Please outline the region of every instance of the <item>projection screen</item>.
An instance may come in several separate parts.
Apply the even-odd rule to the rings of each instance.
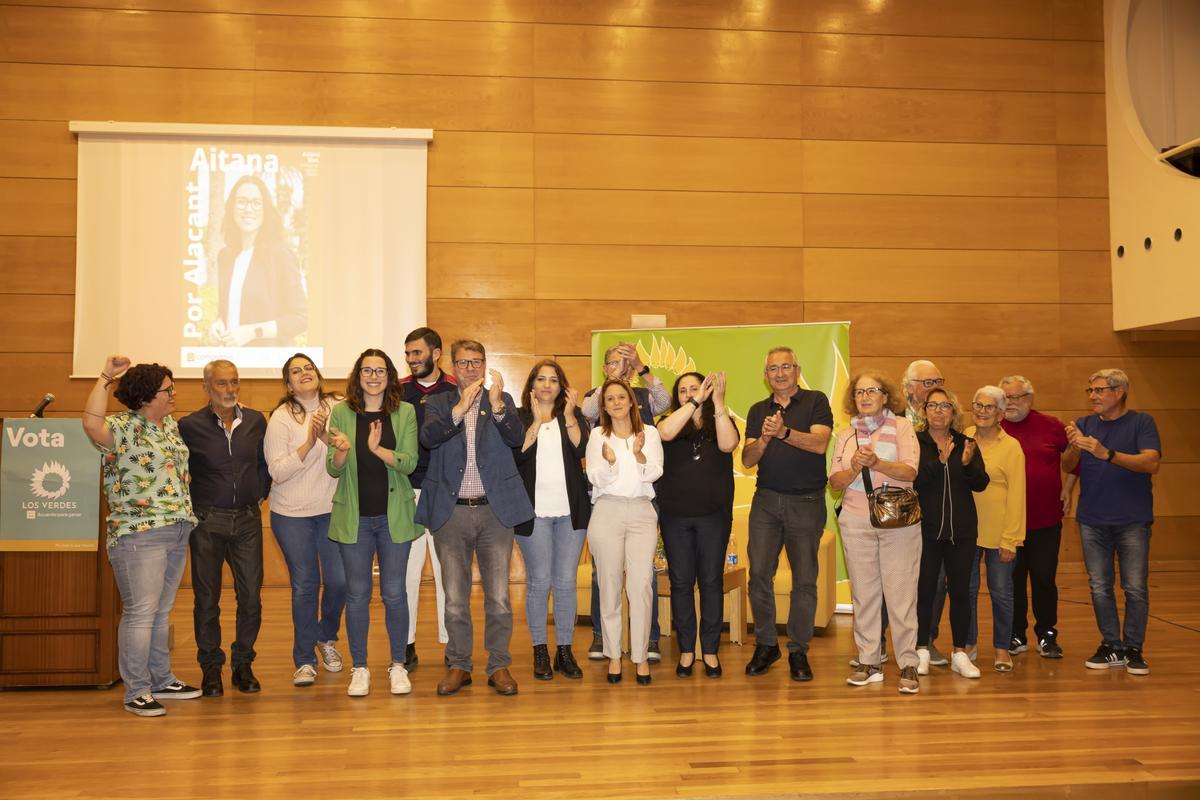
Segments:
[[[155,361],[170,366],[178,377],[195,377],[214,357],[234,360],[243,377],[277,377],[285,358],[298,351],[307,353],[329,376],[345,375],[362,349],[376,346],[401,355],[404,335],[425,320],[426,193],[428,130],[133,123],[71,122],[79,140],[76,279],[73,377],[95,377],[109,353],[125,354],[137,362]]]

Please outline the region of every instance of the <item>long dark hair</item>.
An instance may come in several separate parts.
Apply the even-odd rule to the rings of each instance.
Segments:
[[[297,423],[303,423],[306,411],[297,398],[291,394],[289,383],[290,376],[289,371],[291,363],[297,359],[303,359],[313,366],[318,382],[317,390],[319,402],[322,407],[330,406],[344,397],[338,393],[331,391],[325,391],[322,374],[319,368],[306,354],[298,352],[285,361],[281,370],[285,393],[277,402],[275,409],[286,405],[289,412]]]
[[[715,423],[715,405],[711,396],[700,405],[701,415],[701,424],[698,429],[691,415],[679,434],[685,438],[690,438],[698,434],[700,437],[715,440],[716,436]],[[679,387],[682,380],[688,377],[692,377],[703,383],[706,377],[695,371],[679,375],[673,385],[670,406],[664,417],[669,415],[682,407],[679,397]]]
[[[530,372],[524,385],[521,397],[522,404],[519,410],[519,417],[525,426],[531,425],[533,418],[533,411],[529,399],[536,378],[542,367],[551,367],[555,372],[560,385],[560,392],[554,401],[552,414],[554,418],[564,415],[566,401],[566,391],[569,387],[566,376],[561,366],[554,359],[545,359],[534,365]]]
[[[350,409],[359,414],[366,413],[360,373],[365,357],[380,357],[385,363],[387,371],[387,380],[382,402],[381,410],[388,415],[396,410],[403,399],[398,372],[391,358],[382,349],[370,348],[361,353],[356,360],[348,377],[347,382],[346,402]]]
[[[255,246],[283,246],[286,240],[282,220],[277,209],[273,195],[261,178],[256,175],[245,175],[234,184],[227,196],[222,224],[222,237],[226,247],[240,249],[242,240],[242,232],[236,223],[236,194],[243,184],[252,184],[260,190],[262,201],[262,222],[256,234]]]
[[[598,402],[600,427],[605,435],[611,435],[613,430],[612,420],[605,407],[604,396],[610,386],[619,386],[626,391],[630,402],[629,414],[632,432],[635,436],[642,432],[644,426],[642,421],[636,396],[629,384],[622,380],[610,378],[606,380],[599,391]]]

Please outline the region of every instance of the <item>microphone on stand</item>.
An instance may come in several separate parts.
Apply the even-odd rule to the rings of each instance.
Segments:
[[[53,393],[46,393],[41,401],[30,415],[30,418],[42,418],[45,410],[50,404],[54,402],[56,398]]]

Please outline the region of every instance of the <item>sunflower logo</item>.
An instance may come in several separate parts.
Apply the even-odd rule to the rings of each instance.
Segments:
[[[65,495],[69,489],[71,476],[68,468],[55,460],[44,464],[41,468],[35,469],[31,478],[30,489],[34,496],[47,500],[55,500]]]

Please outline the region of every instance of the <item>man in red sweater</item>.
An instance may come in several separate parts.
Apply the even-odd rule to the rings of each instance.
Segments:
[[[1002,378],[1000,385],[1007,399],[1005,418],[1001,423],[1003,430],[1018,441],[1025,455],[1027,532],[1024,544],[1017,551],[1014,573],[1013,629],[1009,652],[1015,655],[1028,650],[1026,579],[1028,575],[1031,590],[1037,653],[1046,658],[1062,658],[1062,650],[1057,641],[1057,592],[1056,578],[1063,517],[1069,506],[1069,493],[1064,492],[1059,461],[1068,444],[1064,424],[1057,418],[1033,410],[1034,388],[1029,380],[1019,374]]]

